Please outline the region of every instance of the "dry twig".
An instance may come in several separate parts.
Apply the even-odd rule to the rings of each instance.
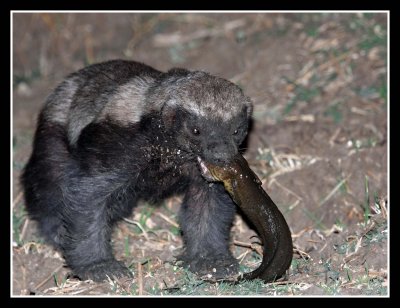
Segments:
[[[143,295],[143,275],[142,264],[140,261],[138,264],[138,291],[139,295]]]
[[[48,281],[53,277],[53,275],[57,273],[63,266],[64,265],[59,265],[57,268],[52,271],[50,275],[47,276],[44,280],[34,287],[34,290],[38,290],[41,287]]]
[[[179,228],[179,225],[168,217],[162,213],[161,212],[157,212],[156,215],[157,215],[166,221],[173,226],[177,228]]]
[[[252,250],[257,252],[258,254],[262,256],[263,254],[262,248],[257,244],[255,244],[251,243],[251,244],[243,242],[238,241],[234,241],[234,245],[241,246],[239,247],[244,247],[252,249]]]
[[[147,239],[145,240],[149,240],[148,233],[146,231],[140,223],[126,218],[124,218],[124,222],[125,221],[130,224],[136,225],[142,232],[144,237]]]
[[[22,229],[20,237],[20,241],[22,242],[25,236],[27,228],[29,223],[29,219],[27,218],[26,218]]]
[[[21,199],[23,195],[23,193],[21,190],[17,195],[12,204],[13,209],[14,207]]]

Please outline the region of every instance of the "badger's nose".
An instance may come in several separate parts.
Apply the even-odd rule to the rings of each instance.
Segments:
[[[229,162],[233,155],[229,153],[226,151],[219,151],[214,153],[214,159],[219,162],[221,163],[225,163]]]
[[[210,143],[208,147],[206,155],[205,155],[207,160],[211,162],[214,162],[218,164],[228,163],[237,153],[237,149],[235,145],[227,142],[217,142],[213,143]]]

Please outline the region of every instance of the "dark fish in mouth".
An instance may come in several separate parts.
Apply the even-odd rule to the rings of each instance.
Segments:
[[[263,279],[266,282],[271,282],[284,275],[291,263],[293,254],[293,247],[291,233],[286,221],[284,217],[270,197],[261,186],[261,182],[255,173],[252,171],[247,162],[241,154],[237,154],[230,163],[223,166],[214,165],[205,161],[198,157],[199,166],[203,176],[206,180],[216,182],[222,182],[226,190],[235,202],[254,225],[256,230],[261,238],[263,245],[263,257],[261,265],[258,268],[251,272],[243,274],[241,278],[249,280],[257,278]]]

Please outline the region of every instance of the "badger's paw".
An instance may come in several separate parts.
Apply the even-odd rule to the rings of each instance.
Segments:
[[[84,280],[90,279],[96,282],[100,282],[106,280],[109,278],[113,280],[118,279],[124,277],[131,277],[133,276],[131,272],[122,262],[115,260],[109,260],[90,264],[86,266],[74,269],[73,273],[81,279]]]
[[[194,258],[190,258],[186,256],[179,257],[179,260],[183,262],[183,266],[187,268],[192,272],[198,275],[203,279],[208,280],[221,280],[234,278],[238,273],[239,269],[239,265],[237,260],[233,256],[219,255],[215,255],[211,256],[203,256]]]

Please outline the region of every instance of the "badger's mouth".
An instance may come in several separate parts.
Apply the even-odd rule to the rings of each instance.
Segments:
[[[204,161],[198,156],[197,155],[197,159],[200,171],[202,175],[206,180],[210,182],[214,182],[215,180],[215,179],[211,173],[209,169],[206,165]]]

